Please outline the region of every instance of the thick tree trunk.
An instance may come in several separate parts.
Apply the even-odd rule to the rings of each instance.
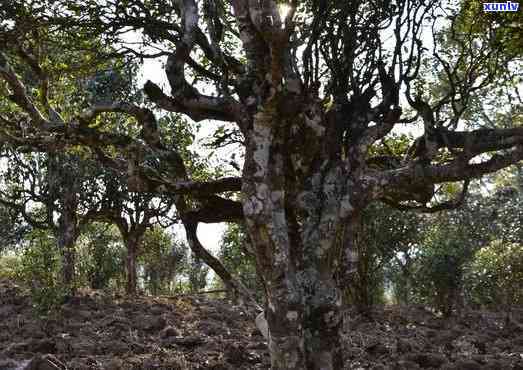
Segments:
[[[299,139],[293,140],[288,131],[290,124],[280,125],[281,116],[270,105],[254,117],[253,135],[249,137],[242,191],[245,195],[243,202],[243,209],[250,238],[255,248],[258,267],[266,283],[266,313],[269,329],[269,347],[272,369],[282,370],[299,369],[335,370],[343,368],[342,343],[342,303],[340,290],[335,277],[340,270],[343,276],[349,276],[347,269],[351,271],[357,257],[353,245],[346,243],[353,239],[346,234],[353,232],[348,226],[357,206],[349,195],[349,176],[346,168],[340,161],[317,159],[314,155],[322,156],[326,148],[318,148],[319,145],[329,145],[316,140],[316,135],[322,135],[323,127],[318,124],[318,117],[311,116],[314,112],[314,105],[308,113],[299,115],[307,123],[297,122],[296,127],[308,127],[310,131],[300,133]],[[339,264],[346,263],[348,268]],[[296,156],[293,151],[300,151]]]
[[[75,264],[76,257],[75,244],[79,234],[77,219],[77,210],[78,196],[73,187],[62,193],[61,198],[61,211],[57,233],[57,243],[62,256],[62,280],[66,296],[72,296],[76,293],[75,274]]]
[[[409,305],[410,301],[411,284],[410,275],[405,278],[405,285],[403,293],[402,300],[404,305]]]
[[[267,316],[269,331],[269,347],[272,369],[323,369],[330,370],[341,369],[343,365],[342,348],[340,337],[342,320],[340,306],[334,298],[339,296],[333,280],[319,280],[308,286],[308,292],[304,287],[282,286],[268,290],[268,303]],[[302,296],[303,304],[297,305],[293,296]],[[315,280],[313,276],[303,277],[307,279]],[[297,288],[302,291],[298,294]],[[314,271],[309,272],[315,275]]]
[[[78,182],[76,177],[68,173],[70,157],[49,153],[48,158],[48,164],[47,179],[49,188],[48,193],[47,215],[57,241],[57,246],[62,258],[61,275],[65,298],[75,295],[76,290],[75,279],[75,244],[79,235],[77,214],[78,204]],[[54,212],[59,212],[59,216],[57,226],[53,222]],[[58,201],[59,206],[57,209],[55,201]]]
[[[126,238],[124,240],[125,244],[127,253],[126,260],[126,270],[127,274],[126,285],[126,294],[130,296],[137,294],[137,268],[136,264],[138,253],[139,245],[142,238],[138,235],[131,234]]]
[[[333,270],[326,265],[311,266],[304,265],[292,266],[292,261],[288,264],[281,259],[280,269],[265,270],[264,276],[267,281],[266,291],[267,299],[266,315],[269,328],[269,347],[272,369],[330,369],[334,370],[343,368],[342,344],[341,337],[343,327],[340,292],[333,277]],[[301,248],[301,245],[290,244],[291,249]],[[317,250],[321,249],[322,240],[318,240]],[[267,265],[278,263],[275,259]]]
[[[74,295],[76,291],[75,278],[76,253],[75,248],[76,236],[70,231],[66,231],[65,234],[61,235],[59,239],[58,244],[62,254],[62,278],[63,284],[66,290],[66,295]]]

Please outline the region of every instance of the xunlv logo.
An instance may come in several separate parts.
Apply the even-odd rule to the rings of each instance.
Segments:
[[[513,12],[517,11],[519,7],[519,3],[515,3],[508,1],[505,3],[483,3],[483,8],[484,12],[499,12],[506,11]]]

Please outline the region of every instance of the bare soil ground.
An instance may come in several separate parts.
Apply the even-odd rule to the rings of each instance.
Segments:
[[[38,317],[32,308],[30,299],[21,288],[7,281],[0,281],[0,369],[35,370],[78,369],[175,369],[269,369],[269,358],[264,340],[254,326],[253,313],[232,305],[225,301],[198,296],[185,296],[172,299],[143,297],[132,300],[118,299],[95,294],[84,294],[63,305],[48,317]],[[348,327],[346,341],[347,369],[470,369],[523,370],[523,314],[515,315],[507,325],[504,315],[485,312],[472,312],[450,320],[444,320],[421,308],[392,308],[376,308],[372,319],[366,319],[354,313],[348,313]]]
[[[347,341],[348,364],[346,369],[375,369],[386,370],[420,369],[491,370],[523,370],[523,311],[514,312],[508,322],[506,314],[481,311],[470,311],[449,319],[444,319],[421,307],[391,307],[377,309],[373,314],[373,320],[366,320],[354,314],[348,317],[349,327]]]

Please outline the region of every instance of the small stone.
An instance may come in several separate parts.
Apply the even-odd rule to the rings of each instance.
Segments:
[[[383,344],[378,342],[376,343],[374,343],[366,347],[366,351],[371,354],[380,356],[378,355],[388,354],[389,352],[388,348]]]
[[[404,339],[401,339],[401,338],[397,340],[397,352],[400,353],[407,353],[411,352],[413,347],[409,341]]]
[[[90,311],[86,310],[78,310],[77,312],[77,316],[81,318],[83,320],[91,320],[92,316],[92,313]]]
[[[187,337],[175,337],[167,338],[164,342],[165,345],[169,345],[173,344],[185,347],[192,347],[200,345],[206,342],[205,341],[204,339],[198,336],[189,336]]]
[[[45,355],[39,356],[34,357],[26,366],[23,370],[67,370],[67,366],[54,356],[50,354]]]
[[[268,324],[265,318],[265,316],[264,312],[262,312],[256,317],[255,322],[256,326],[265,339],[266,340],[268,340],[269,336]]]
[[[266,350],[267,348],[267,344],[263,342],[258,342],[256,343],[251,343],[246,346],[246,349],[251,350]]]
[[[38,341],[37,341],[34,347],[33,348],[34,351],[37,351],[43,353],[55,353],[56,351],[56,343],[54,340],[50,339],[42,339]]]
[[[239,365],[245,362],[246,358],[246,353],[244,347],[240,345],[236,344],[230,344],[226,347],[225,352],[225,357],[227,362],[233,364]]]
[[[463,359],[459,360],[458,360],[452,364],[447,364],[444,368],[444,369],[449,370],[476,370],[482,367],[481,366],[478,362],[477,362],[473,360]]]
[[[123,363],[121,359],[117,358],[112,358],[105,364],[104,369],[109,370],[118,370],[122,369]]]
[[[21,363],[11,359],[1,359],[0,362],[0,369],[12,369],[23,368],[26,366],[26,362],[28,362],[29,361],[25,361]]]
[[[140,318],[141,326],[144,330],[149,331],[159,331],[165,327],[167,323],[166,322],[165,318],[161,316],[155,316],[147,315]]]
[[[161,330],[160,334],[160,338],[164,339],[166,338],[180,336],[180,332],[175,328],[172,326],[168,326]]]
[[[198,325],[198,330],[202,333],[208,336],[213,336],[223,334],[227,332],[228,328],[226,327],[222,327],[218,322],[211,320],[202,320]]]
[[[416,363],[412,361],[406,360],[401,360],[397,362],[395,367],[393,368],[396,370],[413,370],[420,369],[419,365]]]
[[[105,353],[108,353],[114,355],[122,355],[130,351],[129,345],[119,340],[115,340],[104,343],[103,347],[105,351]]]
[[[405,356],[405,360],[416,362],[421,368],[438,368],[445,364],[447,361],[446,357],[443,355],[435,353],[412,353],[414,354],[409,354]]]

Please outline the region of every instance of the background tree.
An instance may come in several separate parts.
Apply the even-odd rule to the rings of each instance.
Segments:
[[[0,203],[0,253],[6,250],[15,249],[23,241],[25,236],[31,231],[31,227],[26,223],[21,215],[13,209]]]
[[[62,302],[64,294],[70,294],[63,291],[68,289],[69,285],[64,284],[61,273],[63,270],[62,266],[63,260],[60,252],[56,247],[56,241],[52,234],[46,233],[45,231],[36,229],[27,236],[27,244],[24,249],[19,260],[15,261],[14,272],[17,279],[25,284],[29,289],[32,299],[32,304],[37,313],[44,315],[56,308],[56,306]]]
[[[484,200],[485,205],[481,217],[487,220],[490,227],[489,238],[489,243],[477,251],[468,269],[465,283],[468,294],[467,298],[473,304],[478,304],[490,306],[495,302],[504,305],[507,310],[521,302],[521,274],[522,258],[521,254],[523,239],[522,227],[523,223],[523,213],[521,209],[522,201],[522,194],[519,189],[520,179],[518,175],[519,169],[516,165],[515,172],[516,176],[510,176],[502,182],[488,198]]]
[[[485,195],[477,188],[474,194],[461,209],[423,217],[425,221],[419,224],[419,233],[413,243],[389,264],[387,277],[391,282],[397,301],[406,303],[404,296],[410,295],[410,301],[430,306],[446,315],[450,315],[454,310],[469,305],[477,306],[480,301],[483,305],[492,302],[493,285],[496,280],[494,270],[507,268],[504,263],[507,254],[512,255],[514,267],[519,264],[518,255],[511,250],[516,245],[520,245],[522,240],[519,234],[521,221],[520,212],[512,207],[518,207],[518,193],[511,187],[500,189],[491,195]],[[502,296],[514,296],[510,291],[510,285],[498,284],[498,303]],[[506,252],[501,251],[501,244],[507,248]],[[491,283],[487,283],[487,275],[492,278]],[[517,281],[517,272],[513,273]],[[494,259],[494,254],[500,255]]]
[[[6,150],[2,156],[9,161],[9,166],[1,171],[0,203],[9,208],[29,226],[34,229],[46,230],[52,233],[62,256],[62,280],[69,288],[63,290],[72,294],[75,288],[75,244],[83,228],[93,219],[94,195],[98,190],[95,181],[90,177],[92,173],[92,164],[82,159],[78,153],[65,154],[61,153],[41,154],[43,153],[25,154]]]
[[[151,295],[170,294],[179,289],[177,283],[188,266],[187,255],[187,246],[183,243],[176,240],[159,226],[155,226],[147,230],[144,236],[142,250],[144,251],[140,254],[139,263],[143,268],[143,276],[145,287]]]
[[[509,312],[512,308],[522,304],[523,298],[523,292],[521,288],[523,281],[523,250],[520,244],[515,244],[508,242],[503,243],[499,240],[494,240],[488,245],[478,251],[467,273],[466,287],[470,290],[468,296],[472,304],[488,307],[502,307]]]
[[[357,271],[353,280],[348,282],[346,290],[348,301],[356,305],[362,313],[369,314],[373,304],[384,302],[387,285],[386,274],[386,267],[390,265],[391,260],[408,256],[408,251],[416,242],[419,237],[422,221],[420,216],[413,213],[405,213],[391,208],[383,204],[375,204],[370,206],[364,211],[361,221],[361,226],[358,232],[357,244],[358,259],[356,267]],[[404,276],[409,280],[411,277]]]
[[[112,287],[117,289],[124,286],[125,276],[123,269],[125,262],[125,249],[121,241],[120,235],[113,225],[94,222],[87,226],[80,237],[79,243],[80,247],[79,258],[79,273],[89,288],[94,289],[107,289]]]
[[[168,217],[171,210],[171,201],[167,199],[162,199],[153,194],[147,194],[132,192],[129,191],[125,183],[118,174],[110,171],[99,177],[105,181],[105,190],[101,198],[100,205],[96,212],[98,220],[110,223],[115,225],[119,231],[127,252],[125,265],[127,274],[126,293],[132,295],[137,294],[137,262],[139,255],[142,251],[143,240],[148,229],[152,227],[159,222],[161,217]]]
[[[463,219],[463,212],[452,211],[454,212],[439,215],[432,220],[433,225],[425,231],[425,237],[421,243],[421,248],[417,257],[414,276],[416,283],[413,287],[414,294],[421,298],[420,301],[431,305],[448,317],[452,314],[452,310],[457,306],[461,307],[463,303],[462,294],[464,275],[467,264],[471,262],[476,251],[482,247],[482,241],[476,235],[470,236],[472,230],[481,232],[481,225],[477,221],[472,225]]]
[[[245,227],[240,224],[229,224],[221,240],[218,257],[227,269],[232,273],[250,290],[254,293],[258,301],[262,301],[263,284],[256,270],[256,266],[255,255],[251,244],[245,231]]]
[[[70,286],[68,295],[75,293],[75,243],[83,227],[93,219],[89,204],[98,190],[97,183],[93,181],[88,152],[77,147],[65,152],[52,146],[48,147],[39,146],[33,154],[22,154],[30,151],[23,148],[19,153],[6,146],[2,155],[11,163],[3,172],[2,196],[4,204],[19,212],[32,227],[49,230],[54,233],[58,248],[62,254],[62,275],[64,284]],[[33,22],[35,15],[16,3],[2,4],[1,12],[9,11],[14,18],[7,16],[2,19],[17,19],[16,27],[8,30],[9,25],[2,24],[2,45],[8,54],[14,58],[24,78],[28,92],[49,118],[50,126],[62,124],[77,111],[90,105],[89,95],[96,95],[98,103],[104,99],[104,89],[97,89],[94,76],[111,65],[111,70],[122,68],[124,64],[123,59],[114,58],[109,64],[107,59],[99,57],[100,39],[85,37],[78,41],[82,44],[81,48],[67,47],[69,35],[49,33],[47,27],[38,22]],[[2,123],[8,127],[12,118],[19,130],[21,143],[33,134],[31,126],[25,117],[12,107],[18,103],[14,100],[1,100]],[[113,78],[111,85],[112,97],[129,98],[121,93],[122,89]],[[82,48],[92,49],[90,53],[80,52]],[[2,85],[3,93],[6,86]]]
[[[188,279],[188,284],[190,292],[197,292],[204,289],[207,285],[209,268],[196,256],[192,255],[188,264],[186,272]]]

